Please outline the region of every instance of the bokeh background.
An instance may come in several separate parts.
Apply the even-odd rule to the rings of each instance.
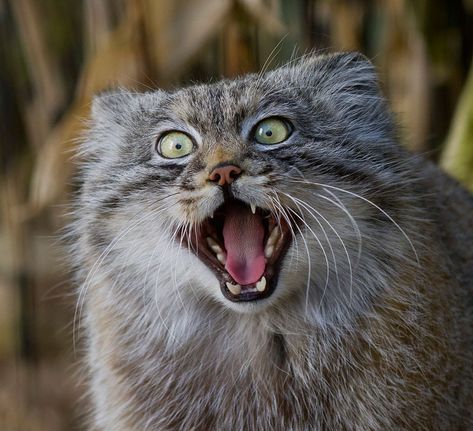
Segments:
[[[72,157],[89,110],[91,97],[95,92],[118,86],[141,90],[165,88],[275,67],[310,51],[358,50],[366,54],[379,69],[383,91],[390,100],[400,126],[402,145],[439,163],[468,187],[473,190],[473,0],[286,0],[0,0],[0,431],[83,430],[81,395],[83,391],[77,364],[80,358],[80,341],[75,349],[72,340],[75,299],[67,262],[67,252],[61,247],[60,230],[67,222],[68,203],[74,190]]]

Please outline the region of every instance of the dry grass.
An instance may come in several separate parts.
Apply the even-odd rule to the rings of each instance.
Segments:
[[[58,430],[80,429],[78,416],[73,409],[81,391],[71,372],[75,359],[72,351],[70,327],[73,307],[73,288],[67,281],[67,269],[60,259],[62,252],[53,246],[59,229],[63,224],[73,171],[71,157],[93,94],[98,91],[120,85],[140,90],[158,86],[168,88],[183,82],[259,70],[271,54],[270,68],[312,49],[361,50],[371,57],[380,70],[384,88],[403,127],[404,144],[438,159],[454,110],[455,120],[443,158],[443,165],[473,187],[473,102],[472,71],[465,87],[472,50],[473,11],[471,2],[392,1],[304,0],[292,2],[280,0],[84,0],[80,2],[63,2],[59,0],[0,0],[0,55],[7,60],[0,70],[1,153],[0,298],[0,427],[1,431]],[[462,101],[455,110],[456,102],[463,89]]]

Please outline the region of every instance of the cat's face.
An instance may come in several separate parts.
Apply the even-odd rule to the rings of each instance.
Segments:
[[[372,265],[364,254],[377,244],[366,237],[377,229],[377,240],[398,246],[401,236],[392,223],[375,227],[382,216],[376,206],[396,201],[395,192],[385,185],[399,174],[389,164],[397,155],[391,124],[378,91],[371,65],[356,54],[308,58],[293,67],[285,67],[261,76],[251,75],[241,79],[191,87],[172,92],[104,94],[94,101],[93,126],[84,150],[88,158],[82,202],[88,243],[97,266],[105,266],[109,274],[128,283],[135,295],[151,291],[157,303],[215,301],[242,312],[256,312],[271,306],[283,307],[286,300],[320,311],[322,305],[341,308],[365,297],[373,289],[358,273],[360,265]],[[376,257],[381,260],[393,252],[390,245]]]

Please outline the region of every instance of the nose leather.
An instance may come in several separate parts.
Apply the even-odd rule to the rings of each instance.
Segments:
[[[224,165],[220,165],[214,168],[209,175],[209,180],[216,183],[221,186],[230,185],[233,181],[239,177],[242,171],[239,167],[233,164],[226,164]]]

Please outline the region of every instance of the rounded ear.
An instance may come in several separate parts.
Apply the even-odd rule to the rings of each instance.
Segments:
[[[139,96],[134,92],[122,89],[104,91],[94,96],[92,100],[89,127],[81,147],[81,153],[88,157],[107,154],[112,150],[115,151],[120,146],[122,138],[126,131],[131,120],[131,114],[137,105]]]
[[[357,52],[344,52],[311,57],[307,60],[307,64],[303,65],[305,71],[311,75],[317,82],[318,87],[334,93],[352,93],[379,94],[379,86],[375,67],[366,56]]]
[[[116,90],[108,90],[100,93],[94,96],[92,101],[91,116],[92,120],[96,122],[109,121],[119,124],[121,123],[126,113],[136,106],[137,96],[132,92],[122,89]]]
[[[165,92],[159,89],[153,91],[141,93],[121,88],[120,89],[104,91],[93,97],[91,111],[91,117],[92,121],[99,124],[105,122],[112,122],[120,125],[125,123],[130,119],[131,113],[136,111],[151,112],[157,107]]]
[[[355,105],[359,110],[382,109],[384,104],[384,100],[379,87],[377,74],[374,65],[362,54],[355,52],[349,52],[310,57],[301,64],[301,73],[307,86],[315,89],[318,98],[329,100],[332,106],[341,111],[350,111]]]
[[[82,146],[82,152],[88,155],[105,154],[111,150],[114,152],[125,142],[125,135],[136,126],[137,119],[148,113],[154,113],[158,107],[164,92],[160,90],[145,93],[141,93],[121,88],[116,90],[111,90],[105,91],[95,96],[92,101],[89,128],[86,137]]]
[[[390,111],[379,87],[377,74],[374,66],[364,55],[354,52],[349,52],[309,57],[301,63],[298,77],[304,87],[308,89],[316,100],[322,102],[341,125],[345,125],[347,131],[353,138],[376,141],[388,140],[395,137],[395,130]]]
[[[379,93],[378,77],[374,66],[367,57],[359,53],[343,53],[335,56],[330,63],[330,67],[338,69],[339,76],[341,79],[345,78],[346,80],[347,87],[353,91],[363,91],[370,90]]]

